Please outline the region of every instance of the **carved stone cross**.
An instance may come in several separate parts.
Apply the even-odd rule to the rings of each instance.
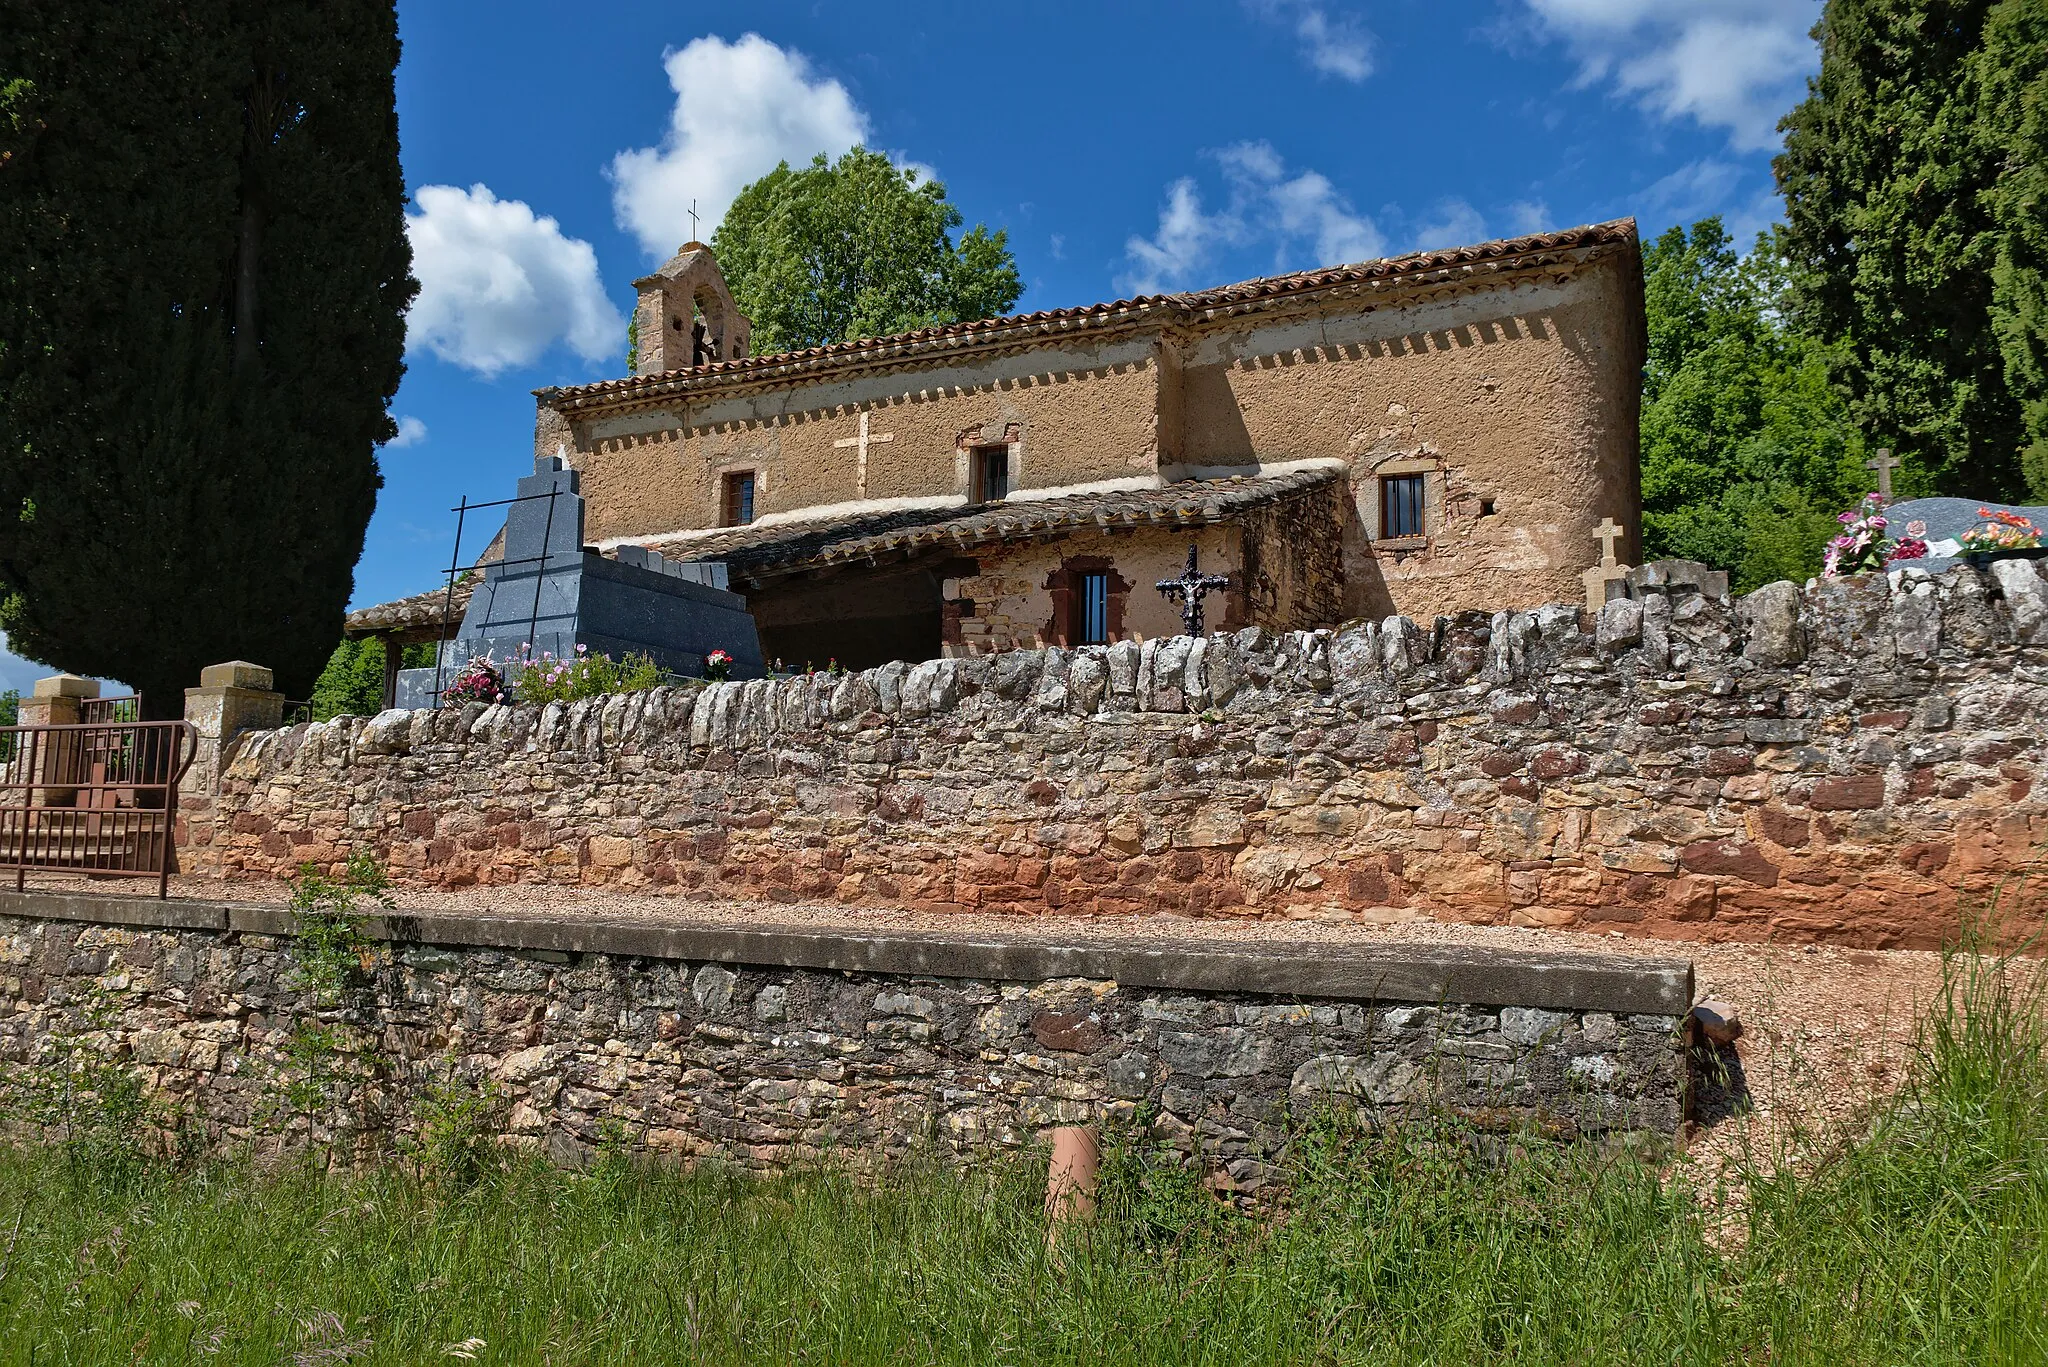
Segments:
[[[1169,600],[1179,599],[1182,604],[1180,615],[1188,635],[1198,637],[1203,634],[1203,617],[1202,598],[1207,592],[1227,590],[1230,586],[1229,576],[1204,575],[1199,571],[1197,547],[1191,542],[1184,571],[1180,578],[1158,581],[1156,589]]]
[[[1616,565],[1615,542],[1625,535],[1625,530],[1610,517],[1604,519],[1595,529],[1593,534],[1602,544],[1600,563],[1603,567]]]
[[[859,414],[857,436],[834,440],[834,448],[857,448],[857,486],[859,496],[865,498],[867,490],[867,464],[870,444],[881,444],[893,442],[895,433],[873,434],[870,429],[870,413],[864,409]]]
[[[1893,469],[1902,463],[1894,457],[1889,448],[1879,448],[1875,454],[1875,458],[1865,463],[1865,468],[1875,471],[1878,476],[1878,491],[1881,497],[1888,501],[1892,498],[1892,484],[1891,473]]]
[[[1610,517],[1606,517],[1593,531],[1593,536],[1602,543],[1599,563],[1583,572],[1581,578],[1585,589],[1587,612],[1598,614],[1618,584],[1625,580],[1630,568],[1617,562],[1615,544],[1627,532]]]

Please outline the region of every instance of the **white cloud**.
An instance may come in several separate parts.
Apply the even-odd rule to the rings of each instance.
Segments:
[[[1383,253],[1384,238],[1372,219],[1358,212],[1324,175],[1311,170],[1290,177],[1281,157],[1268,142],[1235,143],[1215,154],[1227,185],[1225,205],[1213,213],[1205,211],[1198,185],[1191,176],[1170,184],[1154,236],[1131,236],[1125,245],[1129,269],[1118,280],[1119,287],[1133,294],[1155,293],[1194,284],[1224,250],[1264,246],[1272,254],[1273,269],[1280,271],[1370,259]]]
[[[1743,151],[1776,146],[1775,122],[1800,98],[1803,78],[1817,66],[1818,52],[1808,33],[1821,13],[1819,0],[1533,0],[1525,1],[1546,34],[1562,40],[1579,64],[1579,83],[1606,82],[1665,119],[1691,118],[1703,125],[1728,129],[1732,145]]]
[[[591,244],[564,236],[554,217],[537,216],[525,202],[498,199],[479,183],[466,191],[454,186],[425,186],[414,195],[418,211],[406,217],[420,289],[408,318],[408,344],[489,378],[508,368],[533,364],[557,340],[565,341],[579,356],[595,362],[622,351],[625,321],[604,293]]]
[[[1688,163],[1651,184],[1638,196],[1645,215],[1655,220],[1688,222],[1714,212],[1722,206],[1743,178],[1743,168],[1730,162],[1709,157]]]
[[[422,444],[427,440],[428,430],[424,421],[410,415],[402,415],[396,420],[397,434],[385,445],[389,448],[401,448]]]
[[[1543,200],[1524,200],[1510,203],[1505,210],[1510,232],[1518,236],[1550,231],[1556,226],[1549,206]]]
[[[1437,250],[1468,245],[1487,240],[1489,236],[1485,217],[1463,199],[1451,198],[1440,202],[1433,214],[1420,222],[1410,235],[1413,250]]]
[[[1722,215],[1727,232],[1744,251],[1756,235],[1778,217],[1780,208],[1772,181],[1733,163],[1711,157],[1688,163],[1656,181],[1638,194],[1639,214],[1647,233],[1672,224],[1689,224],[1712,213]]]
[[[1305,0],[1247,0],[1248,7],[1266,20],[1290,26],[1301,45],[1301,57],[1317,72],[1355,83],[1364,81],[1375,70],[1373,37],[1349,15],[1332,16],[1324,6]]]
[[[692,235],[689,214],[693,199],[700,217],[699,236],[708,240],[738,191],[785,160],[800,166],[819,153],[834,155],[868,140],[869,122],[838,80],[815,75],[806,57],[749,32],[733,43],[708,35],[664,54],[664,65],[676,98],[661,145],[618,153],[610,167],[616,218],[653,260],[664,259]]]

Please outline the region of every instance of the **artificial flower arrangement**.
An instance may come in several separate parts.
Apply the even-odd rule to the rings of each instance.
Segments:
[[[1893,561],[1923,558],[1927,553],[1927,544],[1920,533],[1924,533],[1924,524],[1908,524],[1908,538],[1894,539],[1888,533],[1889,523],[1884,511],[1889,501],[1875,491],[1864,496],[1856,509],[1838,514],[1838,521],[1845,531],[1828,543],[1824,566],[1824,576],[1832,578],[1880,571]]]
[[[704,677],[711,681],[725,681],[728,677],[733,657],[722,649],[715,649],[706,656]]]
[[[1978,516],[1988,520],[1983,524],[1967,530],[1958,537],[1959,546],[1964,555],[1988,555],[2003,551],[2036,550],[2042,548],[2042,532],[2026,517],[2008,510],[1995,510],[1979,507]]]
[[[463,704],[471,702],[502,703],[507,699],[506,685],[502,674],[490,657],[472,658],[457,676],[452,686],[443,691],[443,699],[452,704]]]

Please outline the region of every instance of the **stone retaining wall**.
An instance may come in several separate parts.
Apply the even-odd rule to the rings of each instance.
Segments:
[[[370,927],[381,939],[369,974],[340,1007],[323,1010],[295,986],[290,919],[277,909],[188,902],[0,893],[0,1083],[81,1032],[96,1052],[129,1060],[214,1143],[328,1142],[359,1155],[415,1127],[430,1086],[456,1076],[494,1096],[496,1122],[515,1139],[572,1161],[614,1125],[651,1150],[773,1166],[834,1151],[865,1156],[934,1143],[960,1151],[1026,1145],[1047,1125],[1125,1121],[1208,1167],[1216,1186],[1252,1194],[1271,1179],[1289,1121],[1334,1104],[1389,1122],[1447,1108],[1487,1126],[1533,1126],[1550,1135],[1676,1131],[1686,1099],[1686,1064],[1675,1030],[1692,997],[1690,964],[1625,956],[1518,956],[1501,952],[1343,949],[1325,945],[1006,941],[446,916],[395,916]],[[302,1114],[287,1098],[310,1074],[291,1041],[309,1023],[331,1031],[336,1047],[326,1099]],[[95,1001],[112,1008],[111,1024],[94,1030],[86,1019]]]
[[[1263,632],[895,665],[858,675],[670,689],[564,706],[398,712],[246,736],[228,757],[218,797],[188,811],[187,868],[232,877],[277,875],[369,845],[411,884],[542,883],[1011,912],[1407,919],[1608,927],[1675,937],[1827,939],[1872,946],[1932,945],[1953,932],[1961,913],[1997,902],[2019,927],[2041,924],[2044,895],[2017,876],[2038,866],[2048,813],[2038,786],[2048,702],[2048,586],[2030,561],[1767,588],[1732,603],[1702,568],[1672,561],[1641,568],[1596,619],[1567,606],[1277,636]]]

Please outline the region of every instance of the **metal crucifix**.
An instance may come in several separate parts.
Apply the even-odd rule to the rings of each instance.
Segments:
[[[1198,637],[1203,634],[1203,617],[1202,598],[1207,592],[1227,590],[1231,585],[1228,576],[1204,575],[1198,569],[1197,546],[1191,542],[1183,575],[1178,578],[1159,581],[1155,587],[1165,598],[1181,601],[1180,615],[1188,635]]]

